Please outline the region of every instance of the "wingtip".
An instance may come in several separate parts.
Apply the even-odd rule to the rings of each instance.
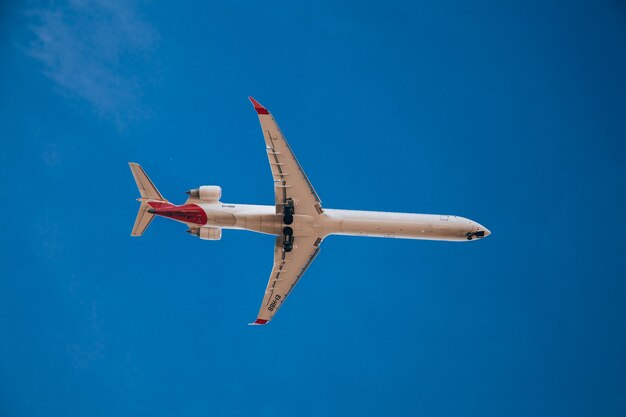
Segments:
[[[261,325],[265,325],[268,321],[269,320],[261,319],[256,319],[256,321],[252,323],[250,323],[247,325],[254,326]]]
[[[269,111],[262,105],[256,100],[251,96],[249,96],[249,99],[253,105],[258,114],[269,114]]]
[[[139,163],[133,162],[128,162],[129,166],[132,172],[138,169],[140,170],[144,170],[143,169]]]

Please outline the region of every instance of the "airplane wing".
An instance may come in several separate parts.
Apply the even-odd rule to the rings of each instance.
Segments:
[[[274,181],[275,193],[276,213],[281,213],[283,205],[287,203],[287,199],[292,199],[294,204],[294,213],[299,214],[305,214],[314,215],[322,213],[321,202],[318,196],[292,151],[273,117],[268,110],[250,96],[249,98],[258,114],[266,145],[266,149]]]
[[[249,325],[264,325],[270,321],[282,305],[287,297],[319,252],[319,246],[322,240],[316,235],[305,237],[296,237],[293,249],[289,252],[283,251],[283,236],[276,237],[274,256],[274,264],[257,319]]]

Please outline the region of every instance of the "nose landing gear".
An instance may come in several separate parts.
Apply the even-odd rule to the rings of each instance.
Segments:
[[[475,232],[470,232],[466,233],[466,238],[471,241],[474,237],[481,238],[485,237],[485,231],[473,231]]]

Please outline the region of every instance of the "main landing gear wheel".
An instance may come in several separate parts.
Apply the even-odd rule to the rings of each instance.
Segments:
[[[289,198],[286,201],[283,208],[283,223],[290,226],[293,222],[294,208],[293,200]],[[293,248],[293,229],[288,226],[283,227],[283,250],[286,252],[290,252]]]
[[[287,226],[283,228],[283,234],[284,238],[283,249],[286,252],[290,252],[293,248],[293,230],[291,227]]]
[[[289,225],[293,223],[293,221],[294,207],[292,199],[288,199],[285,204],[283,210],[283,223]]]

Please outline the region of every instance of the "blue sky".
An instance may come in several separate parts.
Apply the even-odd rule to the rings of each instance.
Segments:
[[[626,7],[619,1],[413,2],[150,2],[61,0],[53,2],[9,1],[0,5],[0,129],[3,147],[0,157],[1,238],[0,250],[0,416],[452,416],[622,416],[626,414],[626,269],[624,258],[626,175]],[[137,192],[126,162],[140,161],[165,197],[181,204],[185,190],[204,184],[221,185],[225,202],[272,204],[274,192],[260,128],[247,96],[251,94],[273,112],[326,207],[455,214],[475,219],[494,232],[488,239],[470,244],[331,237],[276,319],[266,327],[246,326],[256,315],[272,265],[273,237],[227,230],[220,242],[205,242],[186,235],[184,225],[158,218],[140,240],[129,237],[137,208]]]

